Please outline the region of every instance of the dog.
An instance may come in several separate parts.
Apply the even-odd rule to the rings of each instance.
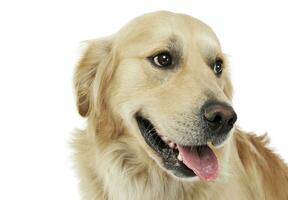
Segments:
[[[75,151],[75,161],[79,176],[82,199],[87,200],[200,200],[208,199],[221,200],[288,200],[288,169],[285,163],[269,149],[265,147],[268,141],[267,136],[257,136],[252,133],[246,133],[236,126],[237,115],[232,106],[232,86],[229,76],[229,67],[218,40],[211,28],[199,20],[187,15],[163,11],[159,11],[137,17],[113,35],[99,39],[87,41],[85,50],[76,68],[74,82],[78,112],[87,119],[87,127],[83,130],[78,130],[73,141],[73,147]]]

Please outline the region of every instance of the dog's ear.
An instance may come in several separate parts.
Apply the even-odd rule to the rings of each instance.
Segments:
[[[232,83],[230,79],[229,72],[226,76],[225,78],[224,76],[225,83],[224,88],[224,92],[226,96],[227,96],[229,100],[232,100],[233,96],[233,87]]]
[[[99,70],[104,71],[99,69],[104,61],[105,63],[110,54],[111,44],[110,40],[106,39],[102,39],[100,40],[93,40],[85,42],[87,45],[83,55],[79,62],[75,72],[74,79],[74,84],[76,96],[77,105],[79,113],[82,117],[87,117],[90,111],[91,107],[91,89],[96,76]]]
[[[226,69],[226,73],[222,74],[224,75],[223,80],[224,78],[224,87],[223,89],[224,93],[229,100],[231,101],[233,97],[233,87],[230,75],[230,69],[229,56],[225,54],[224,57],[224,61],[227,68]]]
[[[227,97],[231,100],[232,100],[233,94],[233,87],[230,79],[227,78],[226,83],[224,88],[224,92]]]

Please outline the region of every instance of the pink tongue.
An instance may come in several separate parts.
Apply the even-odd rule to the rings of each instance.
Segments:
[[[194,172],[201,180],[206,181],[214,180],[218,175],[218,162],[216,157],[212,150],[207,146],[195,147],[194,148],[177,145],[184,164],[189,168],[194,171]],[[198,147],[200,150],[196,151]]]

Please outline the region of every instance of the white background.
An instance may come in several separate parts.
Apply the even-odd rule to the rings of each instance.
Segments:
[[[232,76],[235,90],[234,101],[234,107],[238,114],[238,124],[245,130],[260,133],[269,132],[272,148],[288,162],[288,108],[287,104],[288,70],[288,15],[286,1],[225,1],[161,0],[145,0],[139,1],[131,0],[111,1],[113,0],[97,1],[56,0],[44,1],[37,0],[17,1],[11,0],[6,2],[0,1],[0,123],[0,199],[7,200],[13,199],[70,200],[78,199],[77,183],[72,166],[69,144],[74,128],[83,126],[84,120],[79,117],[76,111],[72,86],[72,75],[75,63],[79,54],[79,44],[83,40],[109,35],[114,32],[131,19],[143,13],[158,10],[168,10],[190,14],[209,24],[219,37],[224,52],[230,55],[232,70]]]

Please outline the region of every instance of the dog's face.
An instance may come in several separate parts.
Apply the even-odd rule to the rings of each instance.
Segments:
[[[101,117],[101,110],[97,107],[105,106],[111,113],[112,118],[121,119],[127,133],[136,138],[139,143],[139,148],[144,149],[148,156],[157,162],[160,167],[177,177],[186,178],[197,176],[203,180],[211,180],[216,178],[218,174],[218,165],[221,161],[226,147],[222,145],[227,139],[236,120],[236,115],[230,104],[232,89],[228,74],[228,67],[216,36],[208,26],[191,17],[167,12],[158,12],[139,17],[128,24],[116,34],[107,39],[92,42],[78,67],[76,75],[76,87],[78,94],[79,111],[83,116],[94,117]]]

